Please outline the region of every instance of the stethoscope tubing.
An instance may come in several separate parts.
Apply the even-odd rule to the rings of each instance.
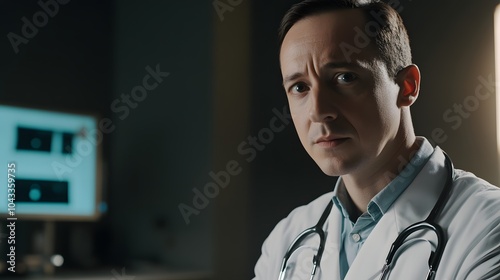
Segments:
[[[308,228],[299,234],[294,240],[291,244],[286,253],[283,259],[282,264],[280,269],[280,273],[279,280],[283,280],[285,276],[286,272],[286,267],[289,259],[293,253],[300,245],[302,241],[306,238],[311,235],[318,234],[320,239],[320,244],[318,248],[318,252],[316,254],[313,258],[313,267],[311,273],[311,280],[316,272],[316,270],[320,263],[322,258],[325,246],[326,238],[325,232],[322,228],[327,219],[333,205],[331,200],[325,209],[317,224],[312,227]]]
[[[399,234],[397,238],[393,243],[386,259],[386,261],[382,271],[381,279],[386,279],[387,276],[391,267],[392,262],[396,253],[410,235],[416,232],[427,229],[432,231],[436,234],[437,238],[437,242],[436,251],[432,253],[429,259],[429,271],[426,279],[432,279],[439,265],[442,255],[444,251],[446,240],[445,234],[442,228],[434,222],[421,221],[416,223],[415,223],[406,228]]]
[[[436,251],[431,253],[429,260],[429,269],[426,280],[432,280],[434,278],[445,248],[447,240],[445,233],[441,226],[436,222],[438,216],[442,211],[451,192],[451,188],[454,177],[454,169],[452,161],[447,154],[443,152],[445,159],[445,165],[448,171],[448,176],[444,187],[438,199],[430,213],[425,220],[415,223],[404,229],[398,236],[391,246],[382,271],[381,279],[385,279],[388,275],[391,268],[392,262],[398,249],[403,245],[405,241],[411,234],[425,229],[433,231],[437,237]],[[279,280],[283,280],[286,274],[287,264],[289,259],[293,253],[300,245],[303,240],[309,236],[314,234],[318,234],[320,238],[320,244],[317,252],[313,259],[313,267],[311,271],[311,278],[312,280],[320,263],[323,255],[326,240],[326,236],[323,227],[329,215],[334,202],[330,200],[316,225],[305,230],[298,235],[291,244],[285,254],[280,269]]]

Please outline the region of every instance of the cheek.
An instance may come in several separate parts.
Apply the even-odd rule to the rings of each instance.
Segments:
[[[385,90],[385,94],[378,95],[377,102],[379,113],[379,117],[381,124],[380,124],[386,131],[394,129],[393,126],[398,124],[400,120],[400,111],[397,105],[397,97],[398,93],[396,88],[386,87]]]
[[[300,140],[304,146],[305,147],[306,147],[308,136],[310,123],[307,114],[304,112],[299,108],[295,107],[292,105],[290,105],[290,111],[294,125]]]
[[[362,127],[361,131],[358,131],[365,140],[373,141],[372,145],[386,137],[391,138],[396,130],[400,120],[399,111],[396,105],[395,106],[396,99],[388,94],[375,94],[369,102],[363,103],[369,106],[364,106],[363,111],[365,112],[362,117],[357,119],[358,127]]]
[[[385,126],[387,116],[385,112],[388,108],[383,108],[377,99],[372,96],[358,103],[356,107],[345,113],[351,115],[347,117],[351,122],[351,124],[356,130],[358,135],[362,141],[369,141],[371,142],[378,139],[382,135],[385,133],[386,129],[386,124]]]

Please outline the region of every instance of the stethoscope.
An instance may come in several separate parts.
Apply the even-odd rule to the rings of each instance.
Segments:
[[[449,157],[443,151],[445,158],[445,165],[448,171],[448,176],[444,187],[436,203],[428,216],[425,220],[415,223],[406,228],[401,232],[393,243],[387,256],[382,271],[381,279],[387,279],[396,253],[410,235],[421,230],[429,230],[435,233],[437,239],[437,243],[435,251],[431,253],[429,260],[429,270],[426,279],[433,280],[437,270],[446,245],[446,237],[442,228],[436,221],[438,216],[443,209],[451,189],[454,173],[453,163]],[[287,264],[290,257],[299,247],[304,239],[312,235],[317,234],[320,239],[319,246],[316,254],[313,256],[311,274],[310,280],[313,279],[320,264],[323,255],[326,238],[323,227],[331,211],[334,202],[331,199],[321,216],[317,224],[301,232],[294,240],[286,252],[282,262],[278,280],[284,280],[287,272]]]

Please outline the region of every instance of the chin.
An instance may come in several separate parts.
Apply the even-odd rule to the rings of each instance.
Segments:
[[[322,165],[318,164],[318,165],[324,174],[328,176],[340,176],[345,174],[348,173],[342,170],[337,166],[333,166],[324,164]]]
[[[317,161],[315,161],[324,174],[328,176],[341,176],[347,174],[354,171],[356,166],[355,162],[347,162],[336,159],[326,158],[328,159],[324,159]]]

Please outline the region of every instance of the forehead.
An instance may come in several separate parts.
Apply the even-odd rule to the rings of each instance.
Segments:
[[[280,52],[280,59],[282,66],[284,62],[288,63],[300,60],[312,58],[320,63],[325,63],[333,61],[368,60],[373,60],[377,54],[372,43],[368,44],[366,40],[373,39],[364,31],[367,24],[366,16],[362,10],[358,9],[343,9],[341,10],[329,11],[309,16],[300,20],[292,26],[286,35],[283,41]]]

